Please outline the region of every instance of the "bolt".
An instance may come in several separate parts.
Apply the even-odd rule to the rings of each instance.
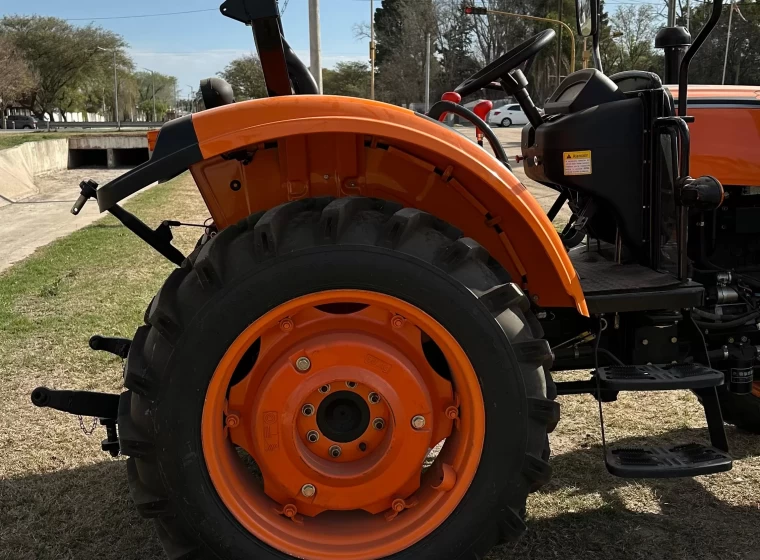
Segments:
[[[406,508],[406,504],[404,500],[402,499],[395,499],[392,503],[392,510],[398,513],[402,512]]]
[[[391,320],[391,324],[393,328],[398,329],[402,328],[405,322],[405,318],[399,315],[395,315]]]
[[[305,416],[310,416],[314,414],[314,409],[313,405],[309,404],[305,404],[302,408],[302,414]]]
[[[645,346],[649,344],[649,343],[648,339],[643,339],[642,341],[642,345],[646,345]]]
[[[357,383],[352,381],[346,381],[346,386],[349,388],[355,388],[357,384]]]
[[[316,493],[316,488],[314,485],[310,484],[306,484],[302,486],[301,493],[304,497],[309,498],[313,497]]]
[[[329,175],[325,174],[324,177],[325,180],[328,180],[329,179]]]
[[[452,420],[458,418],[459,414],[457,407],[453,406],[449,406],[446,410],[445,413],[446,417]]]
[[[729,337],[728,340],[729,343],[734,343],[734,339],[733,337]]]
[[[342,451],[340,446],[336,445],[334,445],[329,448],[329,452],[330,456],[334,458],[338,458],[341,454]]]
[[[303,356],[296,359],[296,368],[299,372],[304,373],[308,371],[311,367],[311,362],[307,357]]]
[[[537,295],[533,295],[531,299],[532,299],[532,301],[537,303],[539,299],[539,296]]]
[[[283,509],[283,515],[291,519],[296,516],[297,512],[297,510],[296,506],[292,504],[287,504]]]
[[[358,447],[360,451],[364,452],[367,448],[367,444],[365,442],[361,442]]]
[[[424,416],[420,415],[415,415],[417,416],[414,416],[411,423],[412,423],[412,427],[417,430],[419,430],[425,427],[426,423]]]
[[[671,339],[671,343],[677,343],[678,340],[677,337],[672,337]]]
[[[233,413],[231,413],[227,415],[226,419],[226,423],[227,427],[232,428],[234,428],[238,426],[240,422],[239,416]]]
[[[320,393],[324,394],[329,392],[331,387],[330,386],[329,384],[325,384],[318,389],[319,393]]]
[[[372,392],[368,394],[368,399],[371,404],[377,404],[381,401],[379,394],[375,393],[376,392]]]
[[[373,421],[372,425],[376,430],[380,430],[384,429],[385,425],[385,421],[381,418],[375,418]]]
[[[312,430],[307,433],[307,440],[311,443],[315,443],[319,440],[319,436],[320,437],[318,432],[314,430]]]
[[[235,191],[239,191],[241,187],[241,182],[237,180],[233,180],[230,184],[230,186],[231,190]]]
[[[745,343],[749,340],[748,339],[746,336],[742,336],[740,340],[741,340],[741,342]]]
[[[279,325],[280,329],[284,332],[289,332],[293,330],[294,326],[294,325],[293,321],[289,318],[285,318],[280,321]]]

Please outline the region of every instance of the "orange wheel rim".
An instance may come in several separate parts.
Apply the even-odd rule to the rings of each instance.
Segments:
[[[296,557],[317,560],[337,559],[366,560],[389,556],[411,546],[433,532],[450,516],[469,488],[479,465],[485,434],[485,409],[478,379],[463,349],[442,325],[415,306],[388,295],[360,290],[333,290],[298,297],[268,312],[242,332],[223,356],[209,384],[202,416],[202,446],[210,479],[224,504],[246,530],[272,547]],[[248,453],[260,470],[252,472],[244,454]]]
[[[756,397],[760,398],[760,381],[754,381],[753,383],[752,394]]]

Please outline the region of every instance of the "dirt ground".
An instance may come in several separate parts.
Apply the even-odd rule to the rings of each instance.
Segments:
[[[77,418],[53,411],[36,409],[29,402],[30,391],[38,385],[116,392],[121,388],[122,363],[118,359],[86,349],[90,334],[131,337],[152,297],[172,267],[109,217],[51,244],[0,275],[0,519],[0,560],[158,560],[164,558],[151,523],[136,515],[127,489],[125,460],[113,459],[100,451],[101,427],[92,436],[83,435]],[[596,403],[588,396],[560,397],[563,419],[551,437],[554,480],[528,500],[528,531],[519,542],[496,548],[486,560],[539,559],[653,559],[760,560],[756,539],[760,525],[760,437],[726,428],[735,463],[731,472],[692,479],[637,481],[617,479],[607,474],[603,464]],[[604,407],[609,440],[634,443],[652,435],[668,442],[702,441],[707,437],[701,407],[690,393],[630,393]],[[129,209],[153,225],[168,217],[197,223],[207,216],[189,175],[140,195],[129,203]],[[177,245],[187,252],[198,235],[198,230],[177,229]],[[561,379],[586,374],[562,374]]]

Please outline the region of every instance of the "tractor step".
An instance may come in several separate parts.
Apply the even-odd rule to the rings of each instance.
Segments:
[[[599,382],[599,386],[602,390],[619,391],[657,391],[699,389],[721,386],[725,380],[722,372],[697,364],[672,364],[670,365],[632,365],[601,367],[596,372]]]
[[[627,478],[664,478],[689,477],[724,472],[732,469],[732,459],[729,454],[714,447],[695,443],[691,443],[670,447],[624,447],[608,449],[606,456],[606,466],[608,471],[615,476]]]

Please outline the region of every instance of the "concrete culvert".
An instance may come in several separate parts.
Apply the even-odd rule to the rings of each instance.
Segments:
[[[108,163],[107,150],[89,149],[70,149],[69,154],[68,169],[74,169],[88,167],[97,167],[104,168],[108,167]]]

